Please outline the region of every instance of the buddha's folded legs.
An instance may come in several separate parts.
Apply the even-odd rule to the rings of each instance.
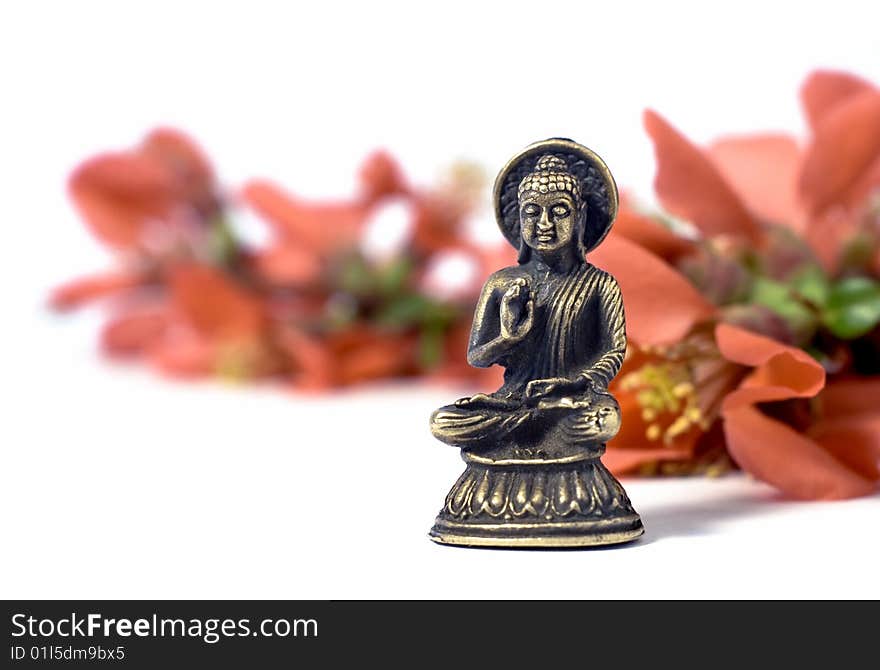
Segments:
[[[592,395],[589,404],[582,408],[564,414],[559,420],[555,429],[561,441],[570,444],[599,443],[605,443],[616,435],[620,427],[620,411],[618,403],[610,394],[602,393]]]
[[[513,440],[513,432],[517,433],[515,441],[521,446],[538,447],[545,440],[571,446],[592,443],[604,443],[616,434],[620,425],[620,409],[613,397],[604,393],[591,393],[580,398],[564,400],[534,407],[521,407],[510,409],[501,409],[497,407],[449,405],[436,410],[431,418],[431,429],[434,436],[444,443],[461,448],[474,450],[501,446]]]
[[[433,436],[447,444],[465,449],[471,449],[494,446],[504,441],[506,437],[529,418],[530,411],[524,408],[512,410],[505,410],[481,408],[476,409],[452,405],[448,405],[435,411],[431,418],[431,428]]]

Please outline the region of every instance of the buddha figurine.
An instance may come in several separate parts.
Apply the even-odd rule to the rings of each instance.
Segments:
[[[518,264],[493,273],[484,286],[475,311],[467,355],[469,364],[482,368],[497,364],[505,368],[504,383],[496,392],[465,397],[432,413],[431,430],[436,439],[460,449],[467,468],[452,488],[429,536],[438,543],[468,546],[563,547],[611,544],[633,540],[643,533],[642,524],[621,485],[600,461],[606,442],[618,432],[621,410],[606,388],[622,364],[627,344],[621,292],[614,277],[587,262],[587,254],[607,235],[617,210],[618,198],[615,182],[603,161],[589,149],[567,139],[551,139],[531,145],[510,160],[496,179],[494,194],[496,219],[507,240],[519,250]]]

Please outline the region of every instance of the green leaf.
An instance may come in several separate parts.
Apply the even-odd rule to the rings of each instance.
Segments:
[[[227,266],[234,260],[238,253],[238,243],[228,222],[222,214],[218,214],[209,221],[207,241],[207,252],[210,262],[222,267]]]
[[[783,309],[785,305],[791,301],[791,291],[788,286],[780,282],[764,277],[756,277],[753,283],[751,301],[774,309],[778,308]]]
[[[324,309],[324,318],[328,327],[336,330],[348,327],[357,319],[359,311],[359,304],[357,299],[349,293],[338,292],[330,296],[325,304]]]
[[[792,288],[803,298],[808,302],[817,307],[823,307],[827,301],[830,288],[828,278],[820,266],[811,264],[796,274],[791,281]]]
[[[844,269],[851,269],[864,270],[870,267],[876,247],[874,236],[865,231],[856,234],[842,245],[840,253],[840,267]]]
[[[374,292],[375,280],[371,269],[362,256],[358,254],[350,254],[337,260],[338,264],[335,269],[335,277],[336,283],[341,290],[356,296],[370,295]]]
[[[851,277],[841,280],[832,286],[822,318],[823,324],[835,335],[843,339],[855,339],[873,330],[880,322],[880,282],[864,277]]]
[[[378,273],[378,288],[384,295],[398,293],[406,288],[413,270],[413,264],[411,258],[404,256],[400,256],[381,267]]]
[[[797,342],[806,342],[812,337],[818,324],[818,315],[800,300],[789,285],[764,277],[756,277],[752,286],[751,302],[767,307],[784,319],[794,335]]]
[[[426,296],[412,293],[402,295],[394,298],[382,305],[375,315],[375,322],[381,327],[400,329],[418,325],[426,325],[437,328],[444,329],[455,319],[457,312],[453,306],[435,301]]]
[[[430,308],[429,302],[425,297],[415,294],[403,296],[390,301],[381,308],[376,315],[376,321],[380,326],[391,327],[403,327],[421,322]]]
[[[435,366],[441,362],[443,351],[443,329],[436,327],[431,327],[424,330],[420,336],[418,350],[418,359],[421,366],[429,369]]]

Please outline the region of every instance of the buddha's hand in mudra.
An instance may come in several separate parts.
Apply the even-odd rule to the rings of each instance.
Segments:
[[[503,340],[510,342],[517,342],[522,340],[528,333],[532,327],[534,315],[534,304],[527,281],[522,278],[517,278],[509,286],[502,297],[500,307],[500,335]]]
[[[573,379],[558,377],[539,379],[528,382],[526,386],[524,395],[525,403],[529,405],[537,404],[542,399],[553,397],[559,397],[583,393],[590,384],[584,377],[580,377]]]

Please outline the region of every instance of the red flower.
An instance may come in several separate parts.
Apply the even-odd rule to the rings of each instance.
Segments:
[[[280,371],[284,367],[274,344],[272,329],[262,298],[247,290],[216,269],[208,266],[192,264],[175,267],[168,277],[170,293],[165,327],[162,338],[149,344],[148,356],[163,370],[174,375],[190,375],[215,374],[229,378],[254,378]]]
[[[826,410],[819,420],[812,420],[807,435],[760,410],[758,404],[816,397],[825,386],[825,372],[816,361],[800,349],[784,346],[773,340],[722,324],[715,334],[722,355],[726,360],[753,368],[738,389],[725,398],[722,410],[728,450],[742,468],[790,496],[807,499],[836,499],[867,495],[876,492],[880,474],[877,469],[879,454],[876,429],[880,424],[880,412],[877,405],[870,411],[853,416]],[[842,435],[827,430],[829,420]],[[878,390],[876,380],[864,391]],[[864,430],[873,425],[874,432]],[[840,441],[845,435],[848,443]]]
[[[51,307],[58,310],[67,310],[76,308],[87,302],[144,285],[148,279],[144,273],[126,270],[121,270],[116,272],[109,272],[76,279],[60,286],[53,290],[49,300]]]
[[[135,149],[102,154],[86,161],[75,169],[69,180],[70,195],[92,232],[103,242],[125,253],[123,267],[119,270],[74,280],[56,289],[50,297],[50,304],[57,309],[70,309],[92,300],[160,283],[164,265],[214,251],[207,250],[210,241],[224,228],[213,170],[201,151],[186,135],[172,129],[159,129],[151,132]]]
[[[149,225],[154,222],[204,221],[216,213],[218,204],[213,170],[199,148],[183,134],[171,129],[158,129],[149,134],[134,150],[102,154],[85,162],[73,172],[69,184],[71,195],[93,232],[104,242],[122,248],[129,248],[144,244]]]
[[[880,455],[880,387],[876,380],[846,382],[847,393],[832,386],[824,394],[825,372],[818,362],[801,350],[725,323],[708,333],[700,326],[711,320],[716,310],[698,295],[689,282],[653,254],[627,240],[612,236],[591,256],[596,263],[618,277],[626,301],[628,328],[633,347],[612,390],[619,399],[623,413],[622,431],[609,445],[606,463],[618,473],[638,471],[646,465],[667,461],[693,463],[719,443],[711,427],[721,421],[728,451],[739,466],[788,495],[800,498],[838,498],[865,495],[876,490]],[[816,399],[820,406],[808,418],[806,434],[760,410],[763,403],[775,403],[806,398]],[[858,406],[846,406],[858,389],[863,393]]]
[[[799,247],[796,237],[780,233],[778,225],[805,236],[828,271],[847,269],[846,247],[860,231],[872,234],[865,220],[868,193],[880,185],[880,94],[864,81],[833,73],[816,73],[804,85],[803,97],[814,134],[805,150],[787,136],[770,135],[725,139],[704,150],[697,148],[655,113],[646,112],[645,125],[655,144],[658,164],[656,191],[665,208],[695,226],[699,237],[686,241],[649,217],[632,213],[624,202],[618,227],[591,258],[618,278],[624,295],[632,347],[614,387],[624,415],[622,432],[610,443],[606,462],[616,471],[722,471],[729,456],[745,470],[791,497],[832,499],[865,495],[876,491],[880,475],[880,388],[875,377],[835,376],[827,381],[824,366],[807,352],[766,335],[788,338],[792,324],[813,313],[787,302],[787,286],[765,281],[765,291],[784,291],[769,302],[785,316],[767,308],[753,286],[751,296],[737,294],[742,280],[759,281],[746,272],[746,258],[772,277],[788,277],[812,264],[811,255]],[[843,310],[848,296],[859,292],[861,309],[869,309],[874,279],[848,278],[831,308]],[[820,277],[798,288],[817,304],[828,304],[827,280]],[[864,313],[833,333],[856,328]],[[711,304],[696,291],[693,280],[712,298]],[[763,336],[735,324],[761,329]],[[825,358],[830,370],[842,365]]]
[[[370,210],[384,198],[408,193],[409,189],[396,162],[385,152],[377,152],[368,158],[361,167],[359,193],[351,200],[332,203],[309,202],[288,193],[278,186],[265,180],[253,180],[246,184],[241,193],[243,200],[267,221],[273,230],[275,237],[269,248],[258,250],[254,256],[255,267],[263,277],[275,284],[302,284],[315,281],[335,256],[355,248],[359,241]]]
[[[830,72],[816,72],[805,83],[802,94],[813,131],[811,142],[802,151],[794,139],[779,134],[724,139],[705,152],[692,144],[655,112],[645,112],[645,125],[654,142],[658,164],[655,188],[662,203],[670,212],[694,224],[705,235],[725,234],[762,243],[764,223],[779,224],[804,233],[823,265],[832,273],[839,268],[844,243],[853,237],[861,223],[867,194],[880,186],[880,90],[851,76]]]

